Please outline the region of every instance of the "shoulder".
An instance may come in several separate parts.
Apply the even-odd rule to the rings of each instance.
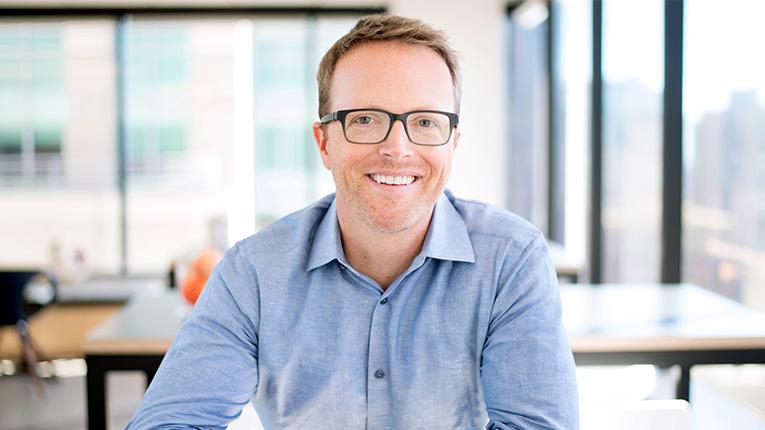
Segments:
[[[244,256],[252,256],[263,254],[277,255],[292,252],[309,249],[317,228],[334,200],[334,194],[330,194],[305,208],[290,214],[272,223],[253,235],[240,241],[235,245]]]
[[[451,197],[452,203],[463,219],[476,255],[477,268],[485,273],[491,272],[494,276],[492,285],[496,288],[494,294],[495,298],[505,294],[510,299],[496,309],[508,309],[520,296],[528,294],[529,290],[534,290],[534,294],[553,295],[556,289],[546,287],[557,285],[549,256],[547,242],[540,230],[516,214],[489,204]]]
[[[509,211],[490,204],[468,199],[458,198],[447,190],[447,197],[462,218],[472,240],[489,240],[498,242],[507,246],[525,248],[532,243],[545,242],[543,234],[529,222],[517,215]]]

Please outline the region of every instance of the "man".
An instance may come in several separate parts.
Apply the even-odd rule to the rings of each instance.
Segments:
[[[541,233],[518,217],[480,203],[457,199],[444,189],[460,137],[458,121],[460,82],[456,58],[442,34],[416,20],[393,16],[370,16],[363,19],[324,56],[318,74],[321,121],[312,128],[324,164],[334,177],[337,192],[236,244],[216,269],[190,317],[174,341],[129,428],[188,427],[223,428],[252,400],[265,429],[572,429],[579,427],[573,359],[562,326],[558,288]]]

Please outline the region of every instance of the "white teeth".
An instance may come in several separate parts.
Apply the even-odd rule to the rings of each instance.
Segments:
[[[395,185],[409,185],[415,180],[415,176],[388,176],[375,174],[371,174],[370,177],[375,181],[382,184]]]

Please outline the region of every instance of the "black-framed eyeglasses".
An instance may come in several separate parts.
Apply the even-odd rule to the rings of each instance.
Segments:
[[[400,120],[409,139],[413,144],[429,146],[439,146],[448,143],[452,135],[452,131],[458,124],[459,116],[454,113],[432,110],[419,110],[396,114],[381,109],[364,108],[356,109],[340,110],[326,115],[320,119],[321,125],[336,120],[341,123],[346,141],[357,144],[377,144],[383,142],[388,136],[395,121]]]

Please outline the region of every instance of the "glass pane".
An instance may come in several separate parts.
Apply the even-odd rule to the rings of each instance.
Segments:
[[[114,23],[97,19],[50,21],[0,22],[0,106],[0,244],[0,264],[12,267],[56,267],[63,282],[76,280],[93,272],[115,272],[119,271],[118,194],[116,183],[114,60]]]
[[[636,2],[609,0],[603,2],[603,177],[603,282],[658,282],[660,278],[660,257],[662,161],[661,142],[662,138],[663,48],[664,23],[663,2],[659,0]]]
[[[320,197],[334,190],[331,175],[323,169],[311,132],[311,124],[318,119],[318,107],[315,75],[320,59],[333,42],[348,31],[355,24],[357,17],[324,17],[316,19],[307,19],[255,20],[254,74],[255,78],[255,131],[256,163],[255,184],[256,218],[258,228],[305,206]]]
[[[555,84],[554,89],[556,102],[554,116],[554,126],[557,131],[556,139],[563,141],[562,145],[556,144],[556,150],[562,150],[564,161],[564,233],[563,242],[567,253],[573,261],[584,261],[587,245],[587,219],[588,183],[586,174],[589,170],[590,112],[592,45],[592,3],[575,0],[562,0],[554,3],[554,46],[557,63]]]
[[[185,260],[209,246],[225,249],[230,243],[254,232],[254,216],[251,209],[253,196],[247,172],[252,170],[251,135],[238,133],[241,129],[252,130],[252,120],[246,113],[252,100],[250,79],[242,81],[240,71],[252,62],[252,26],[250,22],[233,18],[169,19],[160,20],[136,17],[126,26],[125,39],[125,116],[127,171],[126,183],[128,270],[132,273],[163,273],[173,261]],[[241,154],[241,163],[234,160]]]
[[[508,171],[510,190],[509,201],[509,209],[530,221],[542,231],[547,232],[548,190],[548,63],[547,59],[548,9],[540,2],[527,2],[511,12],[508,25],[509,67],[509,103],[510,107],[509,140],[509,160]]]
[[[330,176],[318,167],[310,125],[316,119],[315,72],[319,59],[314,51],[326,49],[328,33],[332,41],[351,27],[356,19],[344,18],[339,26],[333,18],[289,18],[197,18],[159,19],[137,17],[128,25],[126,35],[126,115],[128,176],[127,193],[128,267],[131,272],[163,272],[173,261],[184,260],[208,246],[225,248],[271,221],[303,207],[317,198],[322,187],[319,176]]]
[[[700,285],[752,306],[765,310],[765,78],[765,56],[761,55],[765,29],[760,22],[765,13],[765,3],[748,0],[732,0],[724,4],[709,0],[696,0],[685,4],[684,113],[684,199],[683,236],[684,244],[683,279]]]
[[[313,121],[318,120],[318,91],[315,76],[315,72],[322,57],[335,41],[351,30],[361,16],[341,16],[323,15],[316,23],[316,31],[311,50],[311,66],[313,71],[311,76],[310,95],[311,104],[308,117]],[[311,139],[309,155],[310,181],[311,193],[315,199],[335,191],[334,181],[330,172],[325,169],[313,139]]]
[[[0,134],[0,151],[8,155],[3,158],[0,177],[6,186],[13,184],[33,187],[41,183],[62,182],[63,176],[60,136],[66,114],[66,96],[63,91],[64,52],[63,41],[63,24],[41,23],[15,24],[7,23],[0,25],[0,78],[2,82],[0,86]]]

